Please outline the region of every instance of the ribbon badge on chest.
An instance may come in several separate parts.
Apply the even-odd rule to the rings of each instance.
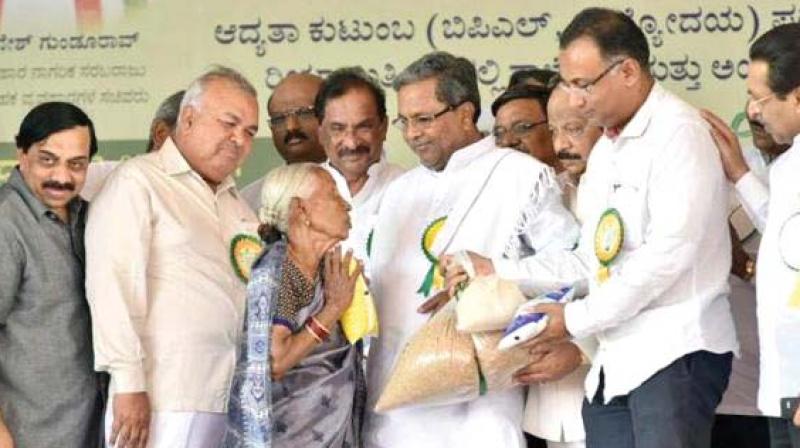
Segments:
[[[231,240],[230,247],[230,260],[236,276],[245,284],[249,281],[253,264],[261,253],[263,247],[260,239],[252,235],[246,234],[238,234]]]
[[[597,282],[603,284],[610,276],[610,265],[614,261],[621,251],[624,239],[624,228],[620,214],[615,208],[608,208],[601,216],[598,222],[594,237],[594,252],[600,264],[597,274]]]
[[[436,219],[427,226],[423,232],[421,239],[421,247],[424,255],[431,264],[424,279],[422,284],[416,292],[422,295],[427,298],[433,288],[440,289],[444,287],[444,280],[438,268],[438,258],[432,252],[432,248],[438,235],[444,226],[447,217],[445,216]]]
[[[800,309],[800,212],[796,212],[787,219],[782,225],[779,233],[778,242],[778,247],[783,264],[795,273],[795,285],[788,301],[789,308],[796,309]]]

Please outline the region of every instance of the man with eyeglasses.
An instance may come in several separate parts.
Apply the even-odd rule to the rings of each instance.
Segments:
[[[351,249],[356,258],[365,262],[365,269],[369,266],[368,261],[369,237],[384,193],[389,183],[403,173],[403,169],[387,161],[384,146],[388,124],[386,112],[385,93],[382,87],[362,69],[357,66],[335,70],[323,81],[315,100],[315,110],[320,123],[319,136],[328,159],[322,166],[332,175],[341,196],[351,204],[351,229],[344,246]]]
[[[273,144],[284,161],[288,164],[306,162],[320,163],[326,161],[326,155],[318,136],[319,122],[314,111],[314,100],[323,81],[319,76],[307,73],[290,73],[276,86],[267,102],[267,108]],[[261,207],[261,190],[263,177],[242,188],[241,193],[246,202],[256,211]]]
[[[593,124],[604,128],[604,134],[594,147],[582,184],[589,194],[580,244],[574,251],[540,253],[521,264],[493,263],[498,273],[533,285],[589,281],[589,292],[584,299],[565,304],[544,304],[539,309],[550,316],[546,330],[531,342],[531,348],[558,341],[596,336],[600,344],[585,382],[584,420],[588,447],[642,448],[669,447],[709,447],[714,412],[726,387],[737,342],[727,297],[731,250],[727,226],[727,191],[723,171],[707,126],[696,110],[656,83],[649,70],[649,48],[645,35],[624,12],[590,7],[576,15],[560,36],[560,84],[572,104]]]
[[[550,90],[546,87],[533,86],[524,84],[511,87],[502,93],[492,104],[491,110],[495,118],[495,122],[492,133],[498,146],[512,148],[528,154],[540,161],[552,167],[557,173],[561,172],[562,168],[553,149],[552,138],[547,126],[547,115],[546,111]]]
[[[466,59],[442,52],[435,52],[424,56],[407,67],[393,82],[398,98],[398,117],[393,121],[414,153],[418,156],[421,164],[391,183],[384,195],[375,227],[371,254],[372,292],[376,299],[382,334],[373,344],[368,362],[368,414],[365,423],[365,446],[370,447],[523,447],[525,442],[521,429],[523,398],[521,388],[493,391],[470,402],[424,408],[398,409],[379,414],[372,411],[406,342],[428,319],[428,314],[450,299],[438,267],[447,257],[439,256],[461,250],[469,250],[489,256],[519,257],[521,253],[572,247],[577,236],[577,226],[561,202],[559,189],[552,169],[525,154],[496,146],[493,136],[483,137],[476,127],[480,104],[475,66]]]
[[[800,447],[800,412],[797,405],[800,399],[800,263],[800,183],[797,179],[800,168],[800,24],[786,24],[774,28],[757,39],[750,48],[750,66],[746,83],[749,100],[747,111],[749,117],[762,124],[777,143],[793,145],[774,160],[769,169],[769,186],[764,185],[747,165],[734,132],[719,118],[707,113],[729,180],[734,183],[738,195],[757,228],[763,232],[755,269],[761,370],[759,381],[758,404],[760,410],[769,417],[771,447]]]

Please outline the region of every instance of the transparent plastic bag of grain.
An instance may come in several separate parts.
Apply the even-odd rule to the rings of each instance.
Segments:
[[[380,413],[403,407],[444,405],[473,400],[480,395],[480,378],[474,345],[471,335],[457,331],[455,310],[452,301],[440,310],[422,327],[414,334],[398,357],[389,379],[375,407],[375,411]]]
[[[513,374],[531,362],[531,358],[528,349],[520,345],[507,350],[502,350],[498,348],[499,341],[503,338],[504,331],[491,331],[470,334],[473,341],[480,370],[484,384],[484,391],[492,391],[505,389],[520,385],[513,380]]]

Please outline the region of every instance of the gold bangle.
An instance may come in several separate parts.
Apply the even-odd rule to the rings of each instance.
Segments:
[[[746,279],[744,280],[750,281],[755,276],[756,270],[756,263],[754,259],[748,258],[748,259],[745,263],[745,271]]]

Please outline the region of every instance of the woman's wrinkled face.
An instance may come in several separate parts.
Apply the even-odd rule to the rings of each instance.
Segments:
[[[333,179],[327,172],[321,169],[315,171],[311,193],[308,198],[304,200],[308,219],[312,229],[326,236],[339,240],[347,239],[351,225],[351,219],[349,213],[351,207],[339,194]]]

